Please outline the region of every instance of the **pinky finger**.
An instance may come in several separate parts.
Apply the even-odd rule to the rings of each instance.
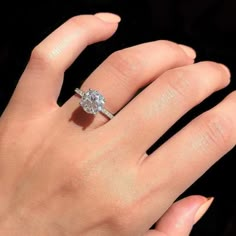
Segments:
[[[156,225],[155,229],[150,230],[143,236],[188,236],[190,233],[194,224],[203,216],[208,209],[212,203],[214,198],[207,198],[200,196],[194,195],[196,196],[190,196],[182,199],[174,203],[167,211],[159,220]]]

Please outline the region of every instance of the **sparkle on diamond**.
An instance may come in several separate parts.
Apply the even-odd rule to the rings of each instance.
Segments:
[[[96,114],[104,109],[105,100],[104,98],[98,91],[89,89],[87,92],[85,92],[81,99],[80,104],[84,110],[86,112],[92,114]]]

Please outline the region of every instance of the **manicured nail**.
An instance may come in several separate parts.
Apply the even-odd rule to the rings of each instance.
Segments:
[[[196,57],[196,53],[194,49],[190,47],[185,45],[179,44],[179,45],[190,58],[195,59]]]
[[[108,23],[119,23],[121,20],[120,16],[116,15],[116,14],[104,12],[99,12],[101,13],[96,13],[95,16],[104,21]]]
[[[206,202],[202,204],[196,213],[194,219],[194,224],[198,222],[203,216],[207,211],[211,205],[214,199],[214,197],[210,197]]]

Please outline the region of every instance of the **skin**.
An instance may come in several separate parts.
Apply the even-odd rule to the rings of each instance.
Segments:
[[[172,137],[148,157],[146,152],[150,146],[168,130],[179,118],[214,92],[225,87],[229,84],[230,73],[225,66],[214,62],[204,62],[194,63],[195,52],[186,46],[167,41],[158,41],[145,43],[113,53],[92,73],[82,86],[84,91],[90,88],[96,89],[104,95],[107,101],[106,108],[116,115],[111,121],[99,113],[95,117],[85,113],[79,106],[79,96],[73,95],[62,107],[56,103],[60,93],[65,71],[89,44],[105,40],[112,36],[118,27],[119,17],[105,12],[95,15],[82,15],[70,19],[34,48],[28,64],[20,79],[9,103],[0,119],[0,163],[1,173],[0,184],[1,188],[0,203],[0,235],[68,236],[83,235],[156,236],[188,236],[195,222],[203,215],[207,207],[199,215],[198,211],[208,200],[202,196],[191,196],[173,204],[179,195],[184,191],[217,161],[235,146],[236,136],[236,123],[235,119],[236,93],[232,92],[221,102],[213,108],[200,115]],[[157,221],[156,230],[147,231]],[[137,95],[137,90],[146,88]]]

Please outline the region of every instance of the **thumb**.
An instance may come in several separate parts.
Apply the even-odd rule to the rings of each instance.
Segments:
[[[195,196],[190,196],[182,199],[174,203],[159,220],[156,225],[155,229],[149,230],[144,236],[188,236],[190,233],[194,224],[204,215],[212,203],[214,199],[213,197],[209,198],[204,197],[199,195],[193,195]]]

